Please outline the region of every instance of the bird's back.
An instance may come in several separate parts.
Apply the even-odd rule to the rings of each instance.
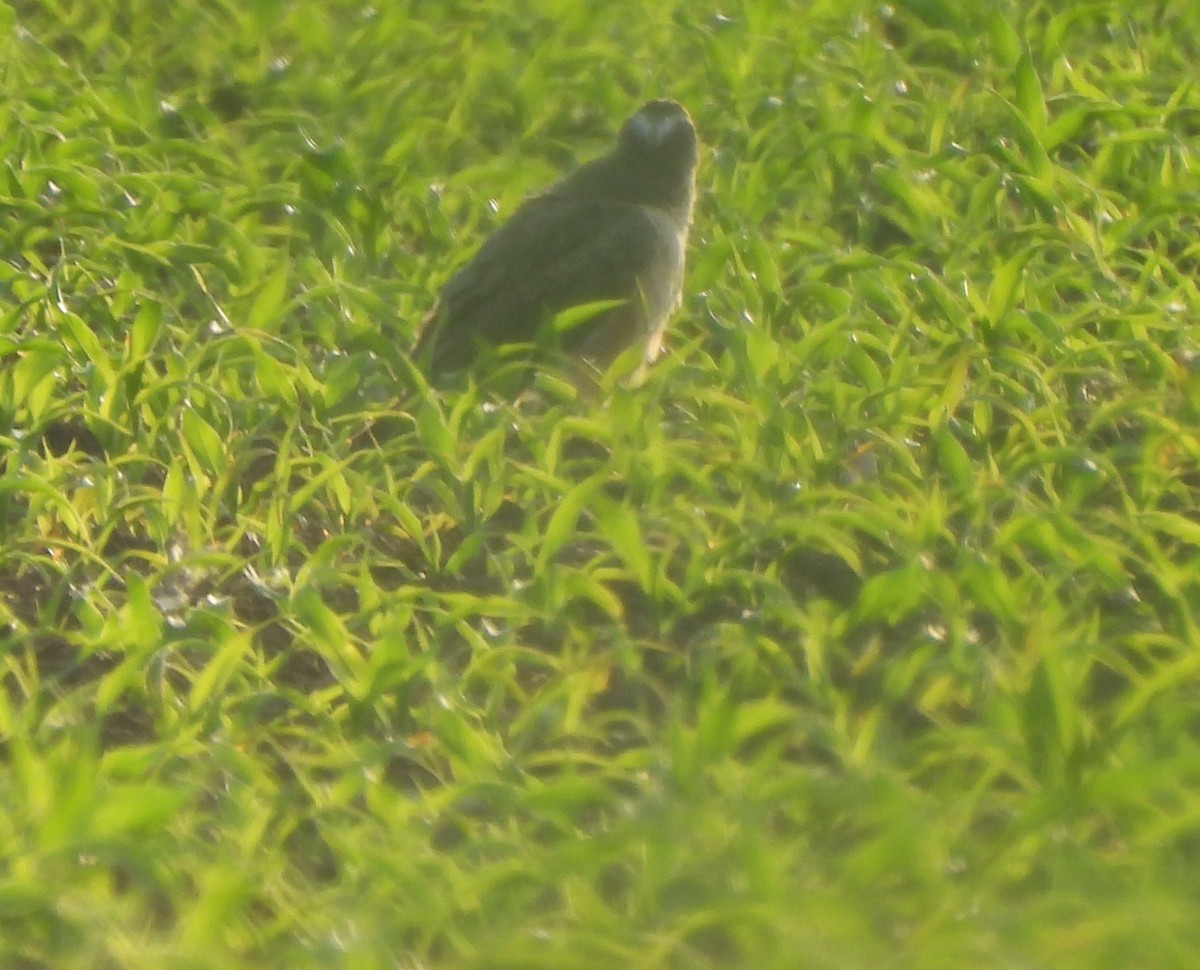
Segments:
[[[646,338],[663,323],[675,303],[682,275],[683,240],[664,217],[645,206],[547,195],[530,200],[518,210],[448,282],[438,304],[423,327],[415,352],[419,360],[428,356],[430,372],[436,374],[468,367],[482,346],[538,342],[552,317],[570,307],[613,300],[625,302],[602,312],[563,336],[561,349],[580,352],[601,369],[641,335]]]

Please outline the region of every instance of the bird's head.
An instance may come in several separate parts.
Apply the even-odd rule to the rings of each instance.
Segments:
[[[662,210],[684,229],[690,223],[698,150],[696,130],[686,110],[673,100],[656,100],[643,105],[621,128],[613,151],[580,167],[551,188],[548,195],[565,195],[592,200],[648,205]]]
[[[690,171],[696,162],[698,148],[696,130],[688,113],[678,102],[663,99],[651,101],[645,104],[625,122],[618,136],[619,152],[641,158],[652,158],[658,163],[682,171]]]
[[[655,100],[645,104],[626,121],[619,133],[615,150],[577,174],[582,177],[576,184],[599,196],[655,206],[669,213],[684,227],[690,221],[698,147],[697,132],[690,117],[682,105],[670,100]]]

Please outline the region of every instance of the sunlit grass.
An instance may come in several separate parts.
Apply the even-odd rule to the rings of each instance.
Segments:
[[[0,6],[0,965],[18,967],[1191,967],[1200,948],[1200,516],[1200,334],[1196,322],[1200,11],[1182,0],[1135,11],[1126,4],[600,4],[110,3],[65,0]],[[431,393],[404,356],[417,323],[450,273],[525,194],[600,150],[637,103],[664,94],[686,103],[706,143],[684,306],[646,383],[588,402],[550,373],[516,404],[493,397],[487,380],[460,393]]]

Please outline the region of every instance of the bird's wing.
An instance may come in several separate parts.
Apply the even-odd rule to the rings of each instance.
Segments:
[[[433,372],[456,369],[470,362],[479,346],[533,341],[548,317],[566,308],[605,300],[624,299],[626,305],[604,312],[565,335],[563,343],[605,365],[670,310],[681,272],[680,240],[665,217],[644,206],[581,199],[548,194],[527,201],[447,283],[437,307],[424,324],[414,353],[419,361],[427,353]]]

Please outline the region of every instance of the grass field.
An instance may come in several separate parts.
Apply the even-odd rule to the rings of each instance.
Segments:
[[[1200,90],[1200,8],[1191,0],[1018,2],[557,2],[8,0],[0,21],[0,968],[672,968],[1190,968],[1200,952]],[[415,326],[451,272],[526,194],[607,147],[618,124],[644,99],[667,95],[688,105],[706,143],[684,304],[646,385],[581,402],[550,372],[518,406],[487,391],[423,392],[405,357]]]

